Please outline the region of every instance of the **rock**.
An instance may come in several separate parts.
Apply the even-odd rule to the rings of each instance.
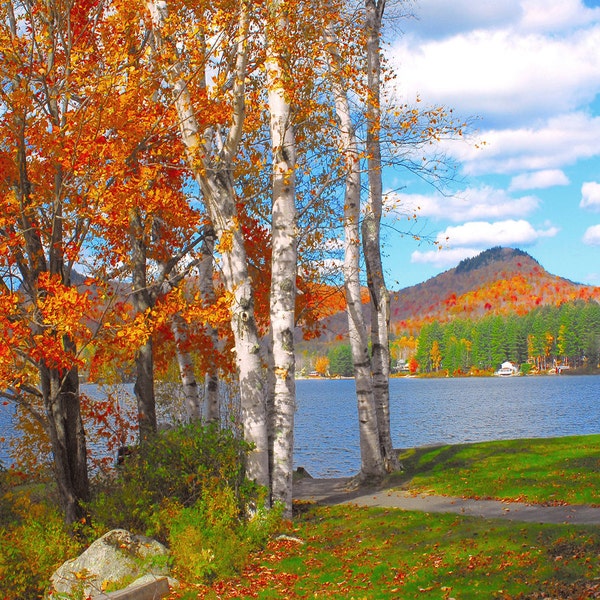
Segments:
[[[309,478],[312,479],[312,477],[304,467],[300,466],[298,466],[293,476],[296,480],[297,479]]]
[[[179,583],[166,577],[162,577],[158,578],[152,575],[145,575],[128,586],[124,589],[94,596],[94,600],[158,600],[169,595],[172,588],[179,587]]]
[[[111,584],[123,584],[119,587],[125,587],[133,581],[147,574],[155,576],[165,576],[169,574],[167,563],[168,551],[162,544],[150,538],[132,534],[124,529],[117,529],[109,532],[94,542],[77,558],[65,562],[51,577],[51,586],[48,597],[57,600],[61,599],[65,596],[80,595],[84,598],[98,596]]]

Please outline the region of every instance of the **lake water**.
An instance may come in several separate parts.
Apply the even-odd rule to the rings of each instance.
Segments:
[[[406,378],[390,380],[391,429],[395,448],[405,448],[438,443],[455,443],[533,437],[547,437],[593,433],[600,433],[600,376],[535,376],[537,377],[432,379]],[[302,380],[297,382],[298,410],[296,416],[295,465],[305,467],[312,476],[350,476],[360,470],[360,457],[354,380]]]
[[[542,377],[431,379],[405,378],[390,380],[391,427],[395,448],[403,448],[440,443],[455,443],[533,437],[547,437],[593,433],[600,433],[600,376],[550,376]],[[360,457],[354,380],[298,380],[297,385],[298,408],[295,423],[295,466],[302,466],[315,477],[351,476],[360,470]],[[0,459],[5,464],[9,464],[7,443],[1,439],[10,435],[12,407],[0,405]]]

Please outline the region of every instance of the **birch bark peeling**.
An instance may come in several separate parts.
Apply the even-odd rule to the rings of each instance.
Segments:
[[[344,263],[343,268],[349,332],[349,338],[353,359],[357,400],[361,457],[361,477],[366,478],[379,477],[384,474],[384,467],[379,440],[379,432],[368,346],[368,335],[362,308],[360,273],[360,205],[361,183],[359,147],[353,123],[343,75],[343,63],[338,50],[339,42],[333,26],[329,25],[324,33],[329,53],[329,67],[336,112],[339,122],[340,145],[344,158],[346,172],[345,179],[344,224]]]
[[[248,33],[247,2],[240,2],[238,33],[235,41],[236,59],[233,95],[233,113],[226,142],[218,156],[213,152],[211,140],[213,133],[210,127],[202,132],[196,117],[175,46],[171,44],[169,50],[174,58],[164,74],[171,88],[179,119],[180,135],[185,148],[188,164],[201,190],[203,200],[218,239],[229,238],[226,250],[222,254],[221,264],[225,285],[233,297],[231,314],[240,390],[242,419],[245,439],[255,447],[248,456],[247,477],[268,488],[270,484],[269,471],[267,425],[264,383],[259,353],[259,339],[254,317],[254,298],[243,237],[237,213],[232,171],[232,162],[239,148],[245,113],[245,81],[247,57],[246,37]],[[147,5],[152,19],[157,49],[159,53],[165,41],[161,36],[167,16],[167,3],[163,0],[152,0]]]
[[[294,415],[296,408],[294,340],[297,262],[297,217],[295,199],[296,146],[290,104],[286,92],[286,82],[290,81],[281,47],[280,32],[286,32],[287,23],[284,13],[285,2],[281,0],[271,0],[268,5],[270,17],[267,27],[267,55],[266,64],[270,126],[273,160],[272,187],[272,266],[270,298],[270,312],[273,348],[274,374],[273,420],[272,427],[272,501],[283,503],[286,515],[291,517],[292,503],[293,448]]]

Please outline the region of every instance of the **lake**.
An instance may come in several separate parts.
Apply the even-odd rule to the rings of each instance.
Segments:
[[[438,443],[456,443],[532,437],[549,437],[593,433],[600,433],[600,376],[563,376],[499,378],[453,378],[435,379],[403,378],[390,380],[391,429],[395,448],[405,448]],[[296,415],[295,466],[303,466],[312,475],[318,477],[337,477],[354,475],[360,470],[360,455],[357,422],[357,411],[353,380],[299,380],[297,384],[298,411]]]
[[[390,385],[391,422],[394,447],[403,448],[440,443],[455,443],[533,437],[547,437],[594,433],[600,433],[600,376],[563,376],[542,377],[427,379],[411,378],[391,379]],[[360,457],[354,380],[298,380],[297,385],[298,407],[295,424],[295,466],[302,466],[314,477],[337,477],[355,475],[360,469]],[[0,406],[0,460],[8,465],[7,444],[1,438],[11,434],[12,406]]]

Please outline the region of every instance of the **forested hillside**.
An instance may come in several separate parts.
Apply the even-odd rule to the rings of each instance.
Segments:
[[[406,330],[416,333],[423,324],[434,320],[446,321],[458,318],[478,318],[487,314],[502,315],[512,313],[523,315],[540,306],[561,304],[576,299],[600,299],[600,288],[578,284],[550,274],[530,255],[518,249],[496,247],[486,251],[473,258],[464,260],[457,266],[419,285],[404,289],[393,295],[391,310],[392,330],[398,333]]]
[[[555,360],[570,360],[574,367],[596,361],[595,328],[585,321],[591,319],[595,324],[597,303],[600,299],[600,288],[576,283],[549,273],[530,255],[518,249],[496,247],[463,261],[457,266],[421,284],[392,293],[391,306],[392,353],[395,361],[408,361],[412,358],[426,372],[445,370],[450,372],[467,371],[473,367],[483,370],[495,370],[504,359],[522,363],[534,356],[538,368],[550,368]],[[346,332],[346,315],[341,312],[323,321],[321,338],[301,345],[300,360],[303,367],[307,357],[328,355],[331,348],[344,343]],[[568,336],[568,348],[560,344],[559,333],[562,325],[562,337]],[[565,319],[577,322],[567,335]],[[581,333],[587,329],[589,336],[584,340]],[[565,307],[574,303],[580,310]],[[546,325],[534,324],[536,320],[543,320]],[[529,340],[532,328],[538,332]],[[492,329],[496,344],[491,344]],[[323,360],[318,365],[323,370]]]

